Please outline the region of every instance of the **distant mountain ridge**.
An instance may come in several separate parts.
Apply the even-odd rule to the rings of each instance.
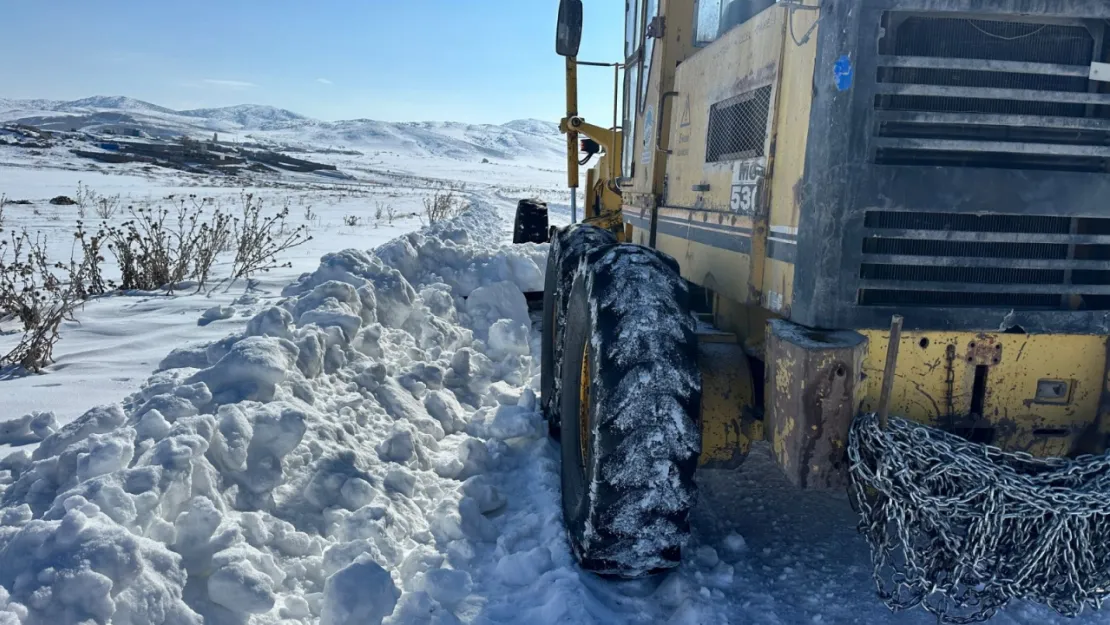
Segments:
[[[323,146],[348,148],[364,152],[389,152],[424,157],[443,157],[461,160],[489,158],[497,159],[553,161],[564,154],[565,142],[555,122],[532,119],[517,119],[500,125],[453,122],[387,122],[365,119],[325,122],[274,106],[246,104],[227,107],[178,110],[123,96],[95,96],[72,101],[0,99],[0,121],[19,122],[51,130],[77,130],[93,133],[125,133],[136,129],[151,136],[166,138],[183,135],[198,137],[214,133],[229,134],[239,139],[297,147]]]
[[[27,111],[81,114],[108,111],[149,112],[207,120],[218,120],[237,124],[246,129],[268,129],[263,126],[293,122],[313,122],[317,124],[337,124],[372,121],[367,119],[341,120],[334,122],[325,122],[285,109],[268,105],[245,104],[223,107],[177,110],[126,96],[94,96],[71,101],[40,99],[10,99],[0,98],[0,119],[7,119],[7,111]],[[558,132],[558,123],[536,119],[517,119],[499,125],[521,132],[537,135],[546,132]],[[437,122],[420,121],[396,123],[415,125],[456,124],[461,122]]]

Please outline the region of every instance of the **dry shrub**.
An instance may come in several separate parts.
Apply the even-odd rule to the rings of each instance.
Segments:
[[[82,276],[70,274],[67,281],[60,279],[54,270],[67,268],[60,265],[51,265],[46,254],[46,242],[41,236],[31,237],[25,229],[17,233],[13,231],[8,239],[0,240],[0,321],[7,319],[19,319],[24,332],[18,344],[6,354],[0,355],[0,367],[18,366],[29,372],[38,372],[51,363],[53,349],[59,338],[59,329],[63,321],[72,320],[74,311],[82,305],[83,298],[77,285],[85,281]]]
[[[88,298],[103,295],[114,289],[137,290],[173,289],[179,283],[192,279],[200,291],[206,287],[219,254],[234,253],[229,283],[290,264],[278,262],[278,255],[311,239],[304,225],[292,229],[287,223],[288,203],[278,214],[264,216],[262,200],[244,193],[239,217],[218,208],[211,199],[169,196],[171,207],[127,206],[130,219],[117,226],[104,225],[92,233],[78,219],[70,263],[52,263],[47,255],[45,240],[38,234],[34,238],[24,229],[0,240],[0,321],[19,320],[24,334],[14,349],[0,357],[0,367],[18,366],[29,372],[38,372],[52,362],[52,351],[59,338],[59,328]],[[104,279],[101,267],[104,261],[104,246],[113,252],[121,273],[120,285]],[[99,208],[101,201],[114,212],[118,198],[103,198],[80,184],[78,196],[87,202],[93,197]]]
[[[443,192],[437,191],[433,196],[424,198],[425,213],[430,223],[435,223],[455,216],[461,212],[463,203],[460,199],[455,196],[453,191],[449,191]]]
[[[304,244],[312,239],[304,225],[289,230],[287,225],[288,207],[284,208],[275,215],[263,216],[263,200],[250,194],[244,194],[242,202],[242,215],[234,219],[233,230],[233,240],[235,255],[230,282],[243,278],[247,279],[259,272],[267,272],[275,268],[291,266],[291,263],[280,263],[277,259],[278,255],[294,247]]]
[[[196,280],[198,289],[205,287],[218,254],[228,248],[231,237],[233,221],[231,215],[212,207],[209,200],[197,200],[194,195],[186,198],[173,198],[176,215],[175,219],[170,219],[171,212],[169,208],[128,207],[131,219],[118,226],[109,227],[105,232],[111,241],[108,246],[115,256],[121,273],[120,288],[124,290],[154,290],[164,288],[172,290],[176,284],[188,279]]]

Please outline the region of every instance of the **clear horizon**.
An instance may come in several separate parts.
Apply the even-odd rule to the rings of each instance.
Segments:
[[[392,122],[444,121],[501,124],[517,119],[559,120],[565,109],[563,60],[553,52],[557,1],[480,0],[464,5],[446,0],[396,3],[374,0],[364,3],[324,0],[309,5],[286,0],[242,0],[231,5],[215,0],[196,0],[183,12],[180,6],[125,0],[56,0],[48,4],[17,0],[4,8],[9,24],[39,24],[44,27],[9,29],[0,41],[0,98],[73,101],[100,95],[129,97],[179,111],[251,104],[272,106],[324,121],[368,119]],[[587,4],[581,59],[610,62],[621,60],[623,2]],[[613,77],[609,70],[586,68],[580,73],[580,112],[590,120],[611,118]]]

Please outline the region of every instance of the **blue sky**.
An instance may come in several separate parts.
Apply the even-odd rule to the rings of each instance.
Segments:
[[[0,17],[0,98],[76,99],[93,95],[124,95],[179,109],[252,103],[274,105],[325,120],[368,118],[392,121],[445,120],[495,124],[526,117],[556,120],[564,113],[563,60],[554,54],[556,0],[4,0]],[[582,60],[619,61],[623,33],[622,0],[586,0]],[[608,69],[583,70],[579,111],[593,122],[612,118],[612,73]]]

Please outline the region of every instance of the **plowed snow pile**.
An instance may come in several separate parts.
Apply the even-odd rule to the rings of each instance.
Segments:
[[[238,623],[317,622],[326,624],[431,623],[520,618],[520,611],[479,588],[494,583],[507,589],[530,586],[555,565],[550,543],[561,540],[556,517],[541,519],[535,512],[508,532],[503,525],[506,498],[493,477],[509,467],[506,462],[546,443],[535,399],[531,324],[522,290],[541,290],[544,246],[497,246],[502,226],[493,208],[478,207],[454,220],[391,242],[373,253],[348,250],[323,257],[320,268],[284,290],[288,300],[255,316],[245,332],[203,347],[172,351],[140,392],[120,405],[97,407],[44,439],[34,453],[15,452],[0,463],[0,623]],[[50,431],[50,418],[33,420]],[[479,570],[495,582],[473,579]]]

